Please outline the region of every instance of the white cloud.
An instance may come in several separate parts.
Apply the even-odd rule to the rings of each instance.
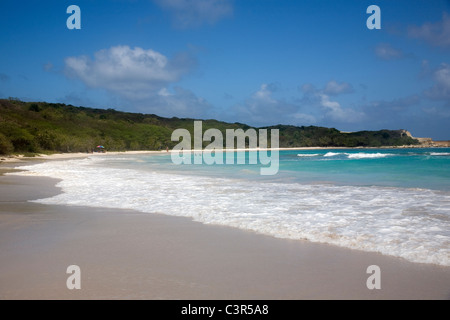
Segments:
[[[94,60],[87,56],[69,57],[65,59],[66,73],[70,76],[77,78],[84,82],[88,87],[95,88],[102,88],[112,91],[128,98],[146,98],[170,83],[178,81],[188,68],[188,66],[175,66],[174,60],[170,60],[165,56],[157,52],[150,49],[146,50],[138,47],[132,49],[128,46],[116,46],[108,49],[104,49],[99,51],[94,54]]]
[[[305,84],[300,87],[300,90],[304,95],[300,105],[310,108],[314,108],[320,110],[320,118],[316,116],[321,121],[327,123],[331,122],[348,123],[354,123],[363,119],[365,115],[363,112],[355,110],[351,108],[345,108],[337,101],[331,99],[332,96],[335,97],[341,94],[350,93],[354,92],[353,86],[351,84],[344,82],[339,83],[333,80],[328,82],[323,89],[318,89],[311,84]]]
[[[165,88],[161,89],[158,94],[140,103],[138,108],[147,113],[149,112],[157,114],[161,116],[171,117],[175,116],[180,117],[204,117],[212,107],[204,98],[198,97],[191,91],[178,87],[174,87],[173,92],[171,92]]]
[[[331,101],[328,95],[321,93],[316,93],[320,99],[320,103],[321,107],[325,110],[325,117],[328,117],[335,121],[342,122],[347,122],[351,123],[360,121],[364,115],[362,112],[356,111],[350,108],[342,108],[340,104],[336,101]]]
[[[304,94],[301,99],[293,99],[292,102],[277,98],[275,94],[277,87],[272,84],[262,84],[259,89],[248,99],[242,104],[238,104],[234,106],[234,111],[239,119],[246,119],[241,121],[248,122],[252,124],[260,125],[277,124],[277,123],[299,125],[307,125],[323,123],[329,124],[342,123],[354,123],[361,120],[364,116],[363,112],[357,111],[350,108],[343,108],[340,103],[330,97],[353,92],[353,87],[348,83],[344,82],[330,81],[325,85],[323,89],[318,89],[311,84],[305,84],[300,87],[300,91]]]
[[[327,95],[320,93],[318,95],[320,98],[320,102],[322,106],[331,110],[337,111],[337,110],[341,109],[341,107],[339,103],[335,101],[330,101],[329,97]]]
[[[346,82],[339,83],[333,80],[328,82],[323,90],[325,94],[332,95],[337,95],[347,93],[353,93],[354,91],[352,85]]]
[[[275,106],[280,102],[272,98],[272,95],[275,90],[275,86],[271,84],[262,84],[259,90],[255,92],[252,96],[252,105],[259,106],[265,105],[269,107],[270,108]]]
[[[439,85],[440,85],[448,89],[449,87],[450,89],[450,65],[443,63],[436,71],[434,74],[435,79]]]
[[[178,28],[196,27],[201,25],[204,23],[213,24],[222,19],[231,15],[233,11],[233,6],[231,0],[154,0],[155,3],[172,14],[174,26]]]
[[[163,116],[193,117],[202,115],[212,106],[202,98],[189,91],[177,86],[170,93],[169,88],[192,69],[194,62],[189,56],[181,54],[171,59],[156,51],[149,49],[143,49],[138,47],[132,48],[128,46],[117,46],[105,49],[95,52],[93,60],[89,56],[69,57],[65,59],[66,75],[81,80],[87,87],[104,89],[116,96],[121,98],[121,104],[141,112],[152,113]]]
[[[391,60],[403,58],[404,56],[403,52],[401,50],[393,48],[390,44],[384,43],[380,43],[382,44],[377,45],[375,49],[375,53],[378,58],[385,60]]]
[[[450,100],[450,64],[442,63],[439,67],[432,72],[432,78],[435,82],[434,86],[425,91],[424,94],[429,98],[437,100]]]
[[[240,121],[249,123],[253,125],[271,125],[280,123],[287,124],[296,124],[307,121],[310,124],[315,121],[314,116],[300,113],[299,110],[299,106],[281,99],[274,98],[274,92],[277,91],[277,87],[273,84],[262,84],[259,89],[255,92],[243,103],[234,105],[232,109],[233,113],[232,115],[234,119],[241,119]]]
[[[441,21],[434,23],[428,22],[419,27],[415,26],[411,26],[408,31],[409,37],[421,39],[425,41],[434,46],[446,47],[450,47],[450,16],[446,13],[444,13]]]
[[[164,97],[166,97],[171,96],[171,95],[167,88],[162,88],[162,89],[158,91],[158,95]]]

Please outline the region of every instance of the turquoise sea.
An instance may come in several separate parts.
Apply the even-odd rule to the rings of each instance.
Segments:
[[[285,150],[279,151],[279,172],[273,176],[260,176],[261,164],[253,165],[249,164],[249,152],[237,152],[235,165],[183,165],[175,166],[169,157],[156,157],[150,156],[145,159],[145,163],[161,166],[163,170],[185,173],[194,173],[209,176],[242,178],[271,181],[292,181],[306,183],[330,183],[338,185],[383,186],[414,188],[426,188],[450,191],[450,148],[410,148],[400,149],[324,149],[302,150]],[[246,158],[245,165],[237,165],[237,158]],[[127,165],[140,165],[132,162]]]
[[[220,224],[277,237],[327,243],[359,250],[372,251],[403,258],[418,263],[429,263],[450,266],[450,148],[420,148],[400,149],[323,149],[279,151],[279,170],[276,175],[260,176],[260,165],[241,164],[227,165],[174,165],[169,153],[153,154],[93,155],[85,159],[51,161],[26,167],[27,171],[15,174],[49,176],[63,180],[58,184],[64,192],[54,197],[37,200],[39,203],[134,209],[143,212],[189,217],[204,224]],[[248,158],[249,152],[237,152],[235,157]]]

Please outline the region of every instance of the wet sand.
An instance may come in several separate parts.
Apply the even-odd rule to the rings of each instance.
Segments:
[[[183,218],[154,214],[146,214],[128,210],[43,205],[27,201],[51,196],[61,191],[55,187],[56,179],[2,175],[0,179],[0,299],[257,299],[450,299],[450,267],[412,263],[399,258],[304,241],[280,239],[227,227],[206,225]],[[66,270],[69,265],[78,265],[81,270],[81,290],[69,290],[66,286],[67,275]],[[378,265],[381,269],[381,290],[369,290],[365,283],[370,275],[365,272],[369,265]]]

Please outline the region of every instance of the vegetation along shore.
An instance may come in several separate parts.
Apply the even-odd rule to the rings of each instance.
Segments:
[[[193,133],[194,119],[166,118],[151,114],[122,112],[111,109],[99,109],[80,107],[58,103],[36,102],[25,102],[11,98],[9,99],[0,99],[0,154],[6,155],[17,154],[33,155],[41,153],[59,153],[92,152],[96,145],[105,146],[108,151],[153,150],[165,150],[174,146],[178,143],[171,140],[171,133],[178,128],[184,128]],[[263,129],[279,129],[280,139],[279,144],[280,148],[329,147],[389,147],[412,146],[416,147],[425,146],[449,146],[449,141],[441,142],[425,138],[415,138],[406,130],[391,130],[344,132],[331,128],[308,126],[274,125]],[[246,130],[253,127],[240,123],[230,123],[214,120],[203,120],[203,131],[213,127],[224,133],[226,129],[241,129]]]

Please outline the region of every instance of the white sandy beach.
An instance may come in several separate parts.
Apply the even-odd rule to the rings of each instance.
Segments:
[[[114,209],[81,207],[53,206],[27,202],[33,199],[48,197],[61,191],[53,185],[58,181],[48,178],[11,176],[0,176],[0,299],[450,299],[450,268],[428,264],[411,263],[399,258],[304,241],[279,239],[233,228],[201,224],[184,218]],[[381,290],[369,290],[365,284],[369,275],[365,272],[369,265],[378,265],[381,269]],[[74,264],[81,268],[81,290],[68,290],[66,268]],[[9,169],[3,165],[2,171]]]

